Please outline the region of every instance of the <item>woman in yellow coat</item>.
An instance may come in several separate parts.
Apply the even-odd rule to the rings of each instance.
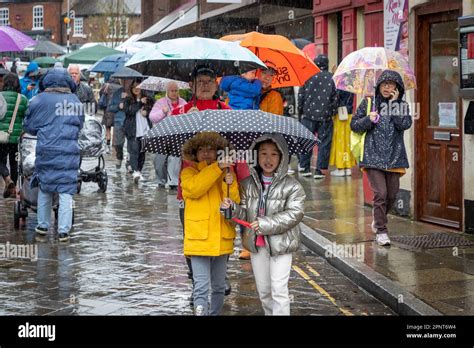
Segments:
[[[217,133],[205,132],[197,135],[183,145],[183,160],[189,161],[190,165],[182,170],[180,178],[185,205],[184,230],[184,255],[190,257],[193,271],[194,288],[193,292],[194,308],[195,315],[219,315],[223,305],[225,288],[225,279],[228,255],[232,253],[235,234],[235,225],[224,218],[220,211],[220,203],[227,194],[228,185],[230,185],[229,198],[240,201],[237,181],[233,170],[227,173],[227,169],[233,165],[229,158],[221,158],[222,153],[229,145],[227,141]],[[208,299],[209,283],[212,289],[210,310],[208,306]]]

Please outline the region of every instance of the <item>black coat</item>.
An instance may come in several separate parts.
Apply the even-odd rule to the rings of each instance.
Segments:
[[[359,106],[351,121],[351,129],[355,132],[361,133],[366,132],[363,159],[359,164],[361,167],[385,170],[397,168],[408,168],[409,166],[403,136],[405,130],[410,128],[412,123],[412,118],[409,112],[408,103],[402,100],[404,93],[404,85],[401,76],[397,73],[393,71],[386,71],[382,73],[377,82],[376,88],[375,103],[372,110],[376,111],[380,114],[380,119],[378,123],[374,124],[367,115],[367,99],[364,99]],[[379,91],[379,85],[385,81],[395,81],[400,94],[397,100],[393,101],[383,98]]]
[[[323,70],[321,72],[311,77],[299,91],[298,100],[298,111],[302,118],[318,121],[326,121],[336,114],[337,108],[337,91],[330,72]]]
[[[123,101],[124,105],[125,119],[123,127],[124,129],[124,133],[127,138],[132,138],[136,137],[136,114],[139,110],[143,109],[146,113],[147,121],[151,129],[152,124],[149,118],[149,114],[152,108],[154,103],[152,98],[147,97],[147,102],[143,103],[129,96],[127,96]]]

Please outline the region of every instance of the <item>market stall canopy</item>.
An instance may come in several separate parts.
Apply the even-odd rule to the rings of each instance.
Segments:
[[[66,51],[64,48],[57,44],[47,40],[41,40],[33,47],[29,47],[25,48],[25,51],[29,51],[37,53],[42,53],[52,55],[62,55],[66,53]]]
[[[93,64],[105,57],[108,56],[121,53],[120,51],[100,45],[96,45],[88,48],[78,50],[73,52],[69,54],[64,57],[64,66],[66,67],[70,64]]]

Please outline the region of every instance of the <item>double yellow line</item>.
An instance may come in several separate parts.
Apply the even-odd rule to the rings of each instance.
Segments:
[[[313,280],[312,280],[310,276],[299,267],[293,264],[292,268],[314,288],[321,294],[327,298],[330,301],[346,316],[354,316],[354,314],[348,310],[340,307],[336,302],[336,300],[324,289]],[[308,270],[310,272],[316,276],[320,276],[320,274],[310,266],[309,265],[305,265],[305,266]]]

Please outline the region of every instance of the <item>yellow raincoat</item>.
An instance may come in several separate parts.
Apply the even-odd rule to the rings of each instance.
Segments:
[[[224,180],[225,171],[221,170],[216,161],[209,166],[204,160],[182,170],[181,175],[181,184],[185,206],[184,229],[185,227],[184,248],[184,254],[187,256],[219,256],[233,253],[233,241],[236,235],[234,223],[226,220],[220,212],[220,204],[227,195],[227,185]],[[234,180],[230,188],[229,196],[236,204],[240,203],[240,198],[237,180],[234,173]]]

